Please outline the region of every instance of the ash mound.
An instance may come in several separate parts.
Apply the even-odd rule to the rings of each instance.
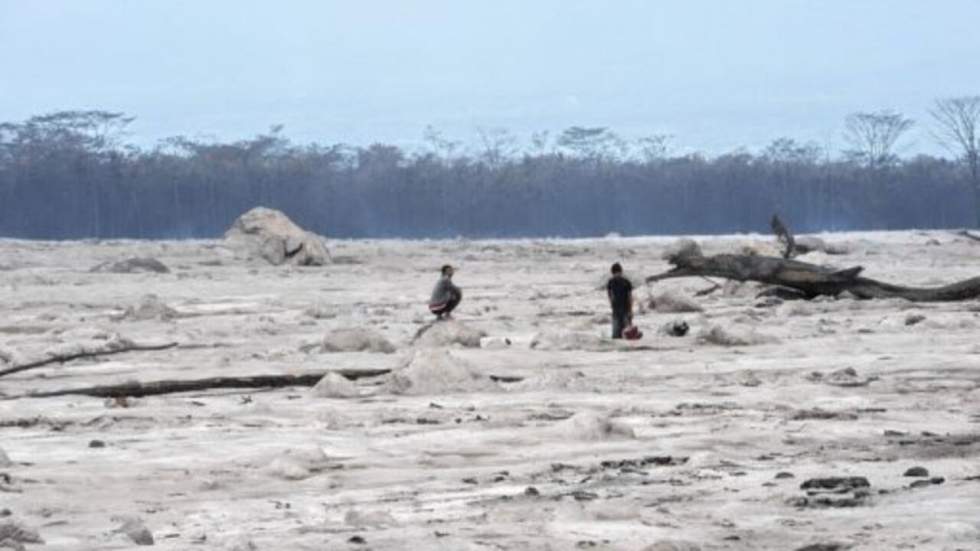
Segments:
[[[490,391],[499,390],[498,385],[487,376],[479,372],[468,363],[444,349],[417,350],[406,366],[388,375],[383,388],[392,394],[416,395],[441,394],[445,393]]]
[[[375,331],[364,328],[345,328],[331,331],[324,336],[320,346],[320,352],[359,352],[363,351],[389,354],[396,351],[396,347],[382,335]]]

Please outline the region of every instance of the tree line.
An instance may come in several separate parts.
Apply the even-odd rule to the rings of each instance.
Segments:
[[[241,212],[260,205],[282,210],[303,227],[330,237],[506,237],[718,233],[767,231],[771,214],[777,213],[797,231],[980,227],[980,184],[977,125],[980,120],[980,95],[937,100],[930,113],[931,134],[951,152],[949,157],[922,155],[902,159],[895,146],[914,123],[899,113],[884,111],[854,113],[844,121],[844,137],[850,148],[838,154],[791,138],[778,138],[761,151],[740,150],[715,156],[671,153],[672,137],[660,134],[627,141],[608,128],[572,127],[554,135],[536,132],[524,147],[505,129],[480,129],[475,145],[468,148],[431,128],[425,129],[426,149],[412,153],[393,145],[297,144],[285,137],[280,126],[248,139],[222,143],[174,136],[146,149],[125,142],[132,117],[109,111],[63,111],[0,124],[0,236],[26,238],[174,238],[219,236]]]

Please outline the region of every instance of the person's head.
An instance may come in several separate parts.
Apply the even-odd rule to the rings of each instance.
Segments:
[[[611,269],[611,273],[614,275],[621,275],[623,271],[621,264],[617,262],[612,265]]]
[[[441,270],[441,274],[445,277],[452,277],[454,270],[452,266],[447,264],[442,266]]]

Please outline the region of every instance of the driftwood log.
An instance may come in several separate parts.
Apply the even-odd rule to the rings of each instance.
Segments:
[[[980,235],[975,235],[971,233],[967,230],[961,230],[955,234],[964,237],[974,241],[980,242]]]
[[[675,266],[669,271],[646,278],[647,283],[682,277],[705,276],[721,277],[738,281],[752,281],[799,290],[806,299],[822,295],[835,296],[846,291],[861,299],[903,298],[911,301],[920,302],[960,301],[980,297],[980,276],[941,287],[929,288],[906,287],[883,282],[860,276],[863,268],[859,266],[841,270],[836,270],[808,263],[775,257],[725,254],[710,256],[686,253],[669,256],[668,261]]]
[[[0,370],[0,377],[53,364],[61,364],[79,359],[111,355],[135,351],[157,351],[169,349],[179,345],[175,342],[162,344],[148,345],[137,344],[126,341],[116,341],[102,349],[92,350],[86,350],[64,354],[53,354],[42,359],[13,366]]]
[[[218,377],[188,380],[166,380],[142,382],[135,381],[112,385],[104,385],[36,392],[18,396],[11,396],[3,399],[55,397],[69,395],[81,395],[105,398],[139,397],[215,389],[258,389],[292,387],[313,387],[327,374],[336,373],[350,380],[375,377],[390,373],[392,369],[343,369],[291,375],[282,374],[233,377]],[[513,383],[522,381],[524,377],[503,375],[489,375],[490,380],[503,383]]]
[[[389,373],[391,369],[354,369],[313,372],[295,375],[285,374],[227,377],[219,377],[185,380],[166,380],[142,382],[134,381],[119,384],[84,387],[37,392],[19,396],[12,396],[6,399],[64,396],[64,395],[82,395],[107,398],[138,397],[203,390],[235,388],[239,389],[262,388],[277,388],[295,386],[312,387],[330,372],[337,373],[351,380],[379,376]]]

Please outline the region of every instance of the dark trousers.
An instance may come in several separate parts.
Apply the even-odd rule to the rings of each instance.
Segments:
[[[442,317],[450,314],[458,305],[461,301],[461,293],[457,294],[453,294],[449,301],[437,308],[430,308],[431,312],[441,318]]]
[[[631,324],[631,315],[627,312],[618,312],[614,311],[612,315],[612,339],[619,339],[623,338],[623,330]]]

